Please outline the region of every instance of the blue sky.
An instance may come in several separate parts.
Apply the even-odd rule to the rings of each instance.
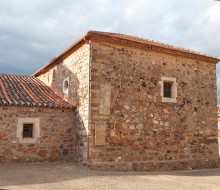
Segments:
[[[45,64],[89,30],[96,30],[123,33],[129,34],[162,42],[202,52],[220,58],[220,1],[210,0],[92,0],[62,0],[64,1],[56,0],[0,0],[0,72],[23,74],[31,74]],[[218,86],[220,86],[220,67],[218,63],[217,70]],[[219,93],[219,101],[220,103],[220,90]]]

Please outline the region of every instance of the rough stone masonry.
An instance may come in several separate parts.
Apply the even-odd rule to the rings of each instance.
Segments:
[[[73,146],[75,141],[74,120],[73,116],[74,112],[68,109],[58,109],[29,107],[11,106],[0,106],[0,162],[6,162],[17,163],[53,161],[61,161],[59,160],[71,161],[75,155],[75,147]],[[40,137],[33,143],[21,143],[17,137],[17,128],[18,118],[38,118],[40,121]]]
[[[198,168],[209,168],[218,166],[217,120],[216,109],[216,64],[219,59],[187,50],[130,36],[120,34],[96,32],[91,31],[46,66],[34,74],[37,77],[57,91],[63,94],[62,87],[63,82],[67,77],[69,81],[69,92],[64,96],[78,100],[76,134],[76,160],[94,169],[125,171],[156,171]],[[164,97],[165,82],[170,84],[170,97]]]

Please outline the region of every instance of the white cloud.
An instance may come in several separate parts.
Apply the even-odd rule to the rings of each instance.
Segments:
[[[0,72],[32,73],[51,59],[89,30],[102,30],[130,34],[168,43],[203,52],[215,56],[220,57],[220,34],[219,36],[220,26],[219,22],[220,14],[220,2],[212,0],[138,0],[74,0],[67,0],[63,1],[57,0],[39,0],[35,1],[25,0],[15,0],[11,1],[5,0],[0,0]],[[220,69],[218,65],[217,70],[219,80],[220,78]]]

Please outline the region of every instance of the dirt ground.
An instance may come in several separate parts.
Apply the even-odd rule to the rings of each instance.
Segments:
[[[0,189],[19,190],[35,189],[40,190],[77,190],[81,189],[100,190],[117,190],[121,189],[126,190],[195,190],[220,190],[220,168],[216,169],[195,170],[180,172],[163,172],[135,173],[105,172],[90,170],[84,167],[78,166],[72,163],[39,163],[37,164],[0,164]]]

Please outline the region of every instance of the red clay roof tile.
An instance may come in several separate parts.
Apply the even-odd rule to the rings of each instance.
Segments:
[[[218,58],[205,54],[192,50],[175,46],[168,44],[160,42],[159,42],[145,38],[142,38],[135,36],[125,34],[117,33],[108,32],[96,31],[91,31],[93,30],[89,31],[87,35],[90,34],[94,33],[95,34],[100,34],[100,35],[112,37],[120,39],[127,40],[143,44],[156,46],[159,47],[175,50],[184,52],[185,53],[190,53],[195,54],[212,58],[220,60]]]
[[[0,105],[5,105],[26,106],[48,107],[53,108],[73,108],[74,106],[70,104],[65,101],[59,96],[49,87],[37,78],[33,76],[12,75],[10,74],[0,74]]]
[[[114,38],[128,41],[133,42],[140,44],[157,47],[169,50],[178,52],[183,55],[185,54],[186,55],[187,54],[199,56],[204,58],[205,57],[212,60],[216,63],[219,61],[220,61],[220,59],[212,56],[207,55],[202,53],[187,49],[178,47],[171,45],[159,42],[130,35],[117,33],[108,32],[94,31],[90,30],[92,31],[88,31],[85,35],[70,46],[67,48],[56,57],[54,58],[45,65],[35,72],[33,75],[36,76],[36,77],[45,72],[50,68],[50,66],[58,64],[60,61],[59,59],[63,57],[75,47],[79,44],[83,42],[83,41],[86,42],[86,38],[93,35],[99,35],[103,37],[110,38]]]

